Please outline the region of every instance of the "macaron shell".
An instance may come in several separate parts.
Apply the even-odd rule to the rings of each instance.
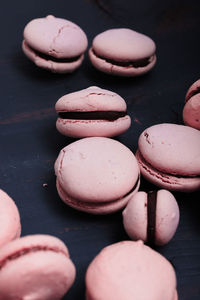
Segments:
[[[111,29],[103,32],[97,35],[93,40],[92,47],[97,54],[98,55],[114,60],[121,61],[137,60],[149,57],[154,55],[156,48],[155,44],[152,39],[145,35],[137,32],[133,30],[126,28],[119,28],[115,29]]]
[[[180,216],[179,209],[178,205],[175,198],[174,198],[173,194],[166,190],[159,190],[157,193],[157,197],[156,218],[156,228],[155,241],[156,245],[163,245],[167,243],[171,240],[175,233],[178,225]]]
[[[134,194],[134,198],[132,196],[127,205],[123,211],[122,216],[123,214],[123,224],[126,231],[130,238],[134,240],[138,240],[140,239],[144,241],[148,240],[147,239],[147,193],[141,191]]]
[[[200,132],[193,128],[186,126],[174,124],[167,123],[163,123],[150,127],[143,131],[139,138],[138,145],[140,152],[144,159],[148,163],[154,168],[161,172],[170,174],[171,175],[196,176],[200,176]]]
[[[186,102],[192,97],[193,97],[194,94],[200,93],[200,79],[196,81],[190,86],[190,87],[187,92],[185,98],[185,102]]]
[[[141,155],[139,151],[136,152],[136,157],[138,161],[140,168],[141,173],[143,176],[145,178],[150,182],[162,188],[167,189],[171,191],[190,192],[192,192],[200,189],[200,178],[199,176],[195,177],[181,177],[174,175],[175,176],[160,171],[154,168],[146,162],[142,156]]]
[[[111,137],[122,134],[123,133],[127,130],[128,130],[131,125],[131,120],[130,116],[126,115],[126,116],[118,119],[114,121],[98,120],[80,120],[64,119],[58,118],[56,122],[56,127],[58,131],[62,134],[67,136],[76,138],[83,137]]]
[[[176,280],[175,273],[170,263],[165,258],[155,251],[145,245],[140,241],[136,242],[130,241],[125,241],[108,246],[103,249],[90,264],[86,273],[86,289],[87,299],[110,300],[130,300],[134,299],[151,300],[170,300],[174,299],[176,288]]]
[[[89,111],[126,111],[127,108],[126,103],[123,98],[119,95],[113,92],[94,86],[75,92],[65,95],[59,99],[56,103],[55,108],[57,112],[68,111],[74,111],[78,112]]]
[[[122,197],[129,192],[134,187],[139,175],[139,169],[137,161],[133,153],[125,146],[119,142],[108,138],[98,137],[94,137],[92,138],[86,138],[75,142],[62,149],[55,164],[55,173],[60,184],[70,197],[77,199],[84,202],[108,202],[116,200]]]
[[[156,59],[157,60],[155,55],[152,56],[150,61],[149,64],[143,67],[133,67],[132,65],[128,66],[121,66],[113,64],[95,55],[92,48],[90,48],[89,52],[89,56],[90,60],[95,68],[99,70],[108,74],[116,75],[121,76],[128,77],[135,76],[139,76],[144,74],[148,72],[153,68],[156,63]]]
[[[59,239],[53,236],[40,234],[36,234],[34,235],[30,235],[14,240],[7,244],[2,247],[0,253],[0,269],[2,263],[7,257],[15,255],[15,254],[23,249],[41,248],[41,249],[46,247],[53,249],[58,252],[61,252],[65,254],[65,256],[69,257],[69,253],[67,248],[63,242]]]
[[[68,58],[77,56],[82,54],[86,49],[88,44],[86,35],[80,27],[72,22],[64,19],[58,18],[50,15],[45,18],[41,18],[35,19],[29,22],[26,26],[24,30],[24,38],[28,45],[34,49],[40,52],[59,58]]]
[[[63,190],[57,179],[56,187],[57,185],[57,190],[60,197],[65,203],[71,207],[80,211],[81,211],[92,214],[110,214],[122,209],[129,201],[138,190],[140,185],[140,181],[138,181],[138,183],[136,187],[133,192],[126,196],[120,199],[110,202],[97,203],[87,202],[80,201],[71,197]]]
[[[190,126],[199,130],[200,130],[200,92],[199,90],[199,94],[195,95],[188,100],[185,105],[183,111],[183,120],[186,125]]]
[[[22,44],[22,48],[25,55],[39,67],[49,70],[52,72],[59,73],[70,73],[77,69],[81,64],[84,58],[84,55],[81,55],[80,58],[75,61],[71,62],[56,62],[49,59],[50,60],[45,60],[45,59],[39,56],[23,41]]]
[[[2,190],[0,190],[0,241],[0,247],[1,247],[12,240],[16,239],[16,238],[20,237],[21,232],[21,228],[20,217],[18,209],[14,201],[9,197],[7,193],[6,193]]]
[[[63,296],[73,283],[75,276],[75,268],[69,257],[69,253],[67,248],[61,240],[53,236],[45,235],[31,235],[12,241],[0,249],[0,299],[8,300],[21,299],[48,300],[59,299]],[[15,274],[15,280],[13,280],[13,274]]]
[[[61,299],[71,286],[75,277],[75,269],[72,263],[65,255],[50,251],[38,251],[40,252],[35,252],[24,255],[18,258],[7,262],[5,266],[0,271],[0,299],[3,300],[29,299],[40,300],[57,300]],[[13,278],[13,273],[14,275],[14,281]]]

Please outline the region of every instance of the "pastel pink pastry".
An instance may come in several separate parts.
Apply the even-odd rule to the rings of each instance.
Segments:
[[[14,201],[9,197],[7,193],[6,193],[2,190],[0,190],[0,247],[17,238],[20,237],[21,232],[21,228],[20,217],[18,209]]]
[[[139,188],[140,181],[139,174],[139,169],[137,161],[133,153],[125,146],[119,142],[105,137],[89,137],[74,142],[62,149],[55,163],[55,171],[57,178],[57,186],[58,194],[64,202],[75,209],[94,214],[105,214],[112,213],[123,208],[132,196]]]
[[[58,73],[71,73],[80,66],[82,62],[84,57],[84,53],[87,47],[88,43],[86,35],[80,27],[72,22],[64,19],[58,18],[50,15],[45,18],[38,18],[31,21],[27,24],[24,30],[24,39],[22,43],[22,48],[26,56],[31,60],[39,67]]]
[[[117,94],[113,92],[93,86],[83,90],[65,95],[58,100],[55,107],[58,114],[58,118],[56,124],[58,131],[62,134],[76,138],[94,136],[100,136],[111,137],[123,133],[130,127],[131,123],[130,117],[127,113],[127,108],[125,100]]]
[[[106,247],[96,256],[89,266],[86,273],[86,299],[89,300],[134,300],[178,300],[178,297],[176,287],[176,276],[172,265],[161,255],[147,246],[141,241],[123,241]]]
[[[179,221],[180,214],[178,205],[174,196],[168,191],[163,189],[161,190],[148,192],[148,193],[141,191],[136,193],[128,203],[126,207],[123,211],[123,221],[124,227],[127,233],[131,239],[136,240],[142,240],[152,245],[163,245],[169,242],[175,234]]]
[[[193,128],[186,126],[167,123],[163,123],[152,126],[143,131],[139,138],[138,145],[138,150],[136,154],[142,175],[148,180],[158,186],[173,191],[190,192],[195,191],[200,189],[200,132]]]
[[[72,285],[75,278],[75,269],[74,265],[70,259],[68,250],[64,243],[56,237],[45,235],[30,235],[11,242],[4,246],[0,251],[0,300],[7,300],[25,299],[30,300],[60,300]]]
[[[192,127],[197,129],[200,130],[200,80],[197,80],[196,82],[192,84],[187,93],[185,99],[186,102],[183,111],[183,119],[185,124]]]
[[[92,46],[89,51],[89,57],[94,67],[103,72],[114,75],[125,76],[137,76],[146,73],[151,70],[154,66],[156,62],[156,54],[155,56],[156,47],[154,41],[146,35],[142,34],[130,29],[126,28],[117,28],[108,30],[97,35],[92,42]]]

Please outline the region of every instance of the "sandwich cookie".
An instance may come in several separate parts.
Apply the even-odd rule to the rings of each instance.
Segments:
[[[124,227],[127,233],[131,239],[136,240],[142,240],[147,243],[151,245],[163,245],[169,242],[175,234],[179,221],[180,214],[178,205],[175,198],[169,191],[165,190],[159,190],[157,191],[152,191],[147,193],[143,192],[137,192],[128,203],[126,207],[123,212],[123,221]]]
[[[7,193],[6,193],[2,190],[0,190],[0,247],[15,239],[20,237],[21,232],[21,228],[20,217],[18,209],[14,201],[9,197]]]
[[[126,103],[122,97],[115,93],[98,87],[93,86],[86,89],[65,95],[58,100],[55,106],[58,116],[56,126],[59,132],[64,135],[77,138],[83,137],[96,136],[112,137],[120,134],[126,131],[130,127],[131,123],[130,117],[127,113],[127,108]]]
[[[117,28],[108,30],[97,35],[92,42],[92,46],[89,51],[89,57],[94,67],[103,72],[114,75],[123,76],[137,76],[146,73],[151,70],[154,66],[156,62],[156,54],[155,56],[156,47],[154,41],[146,35],[142,34],[130,29],[126,28]]]
[[[190,126],[199,130],[200,130],[200,80],[197,80],[196,82],[192,84],[187,93],[185,99],[185,103],[186,101],[183,111],[183,120],[186,125]]]
[[[89,300],[123,300],[131,300],[135,299],[150,300],[178,300],[178,297],[176,287],[176,276],[173,267],[166,258],[146,245],[144,245],[142,241],[123,241],[106,247],[96,256],[89,266],[86,273],[86,299]]]
[[[184,192],[192,192],[200,189],[200,132],[193,128],[186,126],[168,123],[164,123],[149,127],[140,135],[138,143],[138,149],[136,154],[142,175],[148,180],[158,186],[168,190]]]
[[[31,21],[25,26],[24,33],[24,39],[22,43],[22,47],[23,51],[27,57],[31,60],[39,67],[58,73],[71,73],[80,66],[82,62],[84,57],[84,53],[87,47],[88,43],[86,35],[80,27],[72,22],[64,19],[58,18],[50,15],[45,18],[38,18]]]
[[[75,209],[94,214],[105,214],[112,213],[121,209],[125,206],[131,197],[138,191],[140,183],[138,163],[133,153],[125,146],[119,142],[105,137],[91,137],[89,138],[84,138],[75,142],[74,142],[62,149],[55,163],[55,171],[57,178],[57,186],[58,194],[64,202]]]
[[[32,299],[37,300],[60,300],[72,285],[75,278],[75,269],[74,265],[70,259],[68,250],[64,243],[56,237],[45,235],[31,235],[16,240],[9,243],[0,249],[0,300]]]

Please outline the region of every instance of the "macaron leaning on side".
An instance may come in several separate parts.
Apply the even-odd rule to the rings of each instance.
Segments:
[[[93,86],[86,89],[65,95],[58,100],[55,106],[55,108],[58,114],[58,118],[56,124],[57,129],[60,133],[68,136],[77,138],[78,137],[100,136],[111,137],[123,133],[130,127],[131,123],[130,117],[127,113],[127,108],[125,100],[117,94],[113,92]]]
[[[188,90],[185,99],[185,105],[183,111],[183,120],[186,125],[190,126],[199,130],[200,130],[200,80],[197,80],[197,81],[193,83],[191,87]]]
[[[154,66],[156,62],[156,54],[155,56],[156,47],[154,41],[146,35],[142,34],[130,29],[126,28],[117,28],[105,31],[97,35],[93,40],[92,45],[89,51],[89,56],[90,60],[94,67],[103,72],[113,75],[130,77],[134,76],[138,76],[146,73],[151,70]]]
[[[138,191],[140,183],[140,176],[138,164],[134,155],[126,146],[115,140],[103,137],[90,137],[88,138],[84,138],[73,143],[72,143],[61,150],[55,164],[55,171],[57,178],[57,187],[58,193],[62,200],[68,205],[78,210],[95,214],[105,214],[112,213],[121,209],[125,206],[134,193]]]
[[[132,197],[123,211],[123,221],[124,227],[127,233],[131,239],[136,240],[140,239],[152,245],[157,245],[161,246],[169,242],[175,234],[179,221],[180,214],[178,205],[175,198],[172,193],[168,191],[163,189],[164,190],[152,191],[147,193],[142,191],[138,192]]]
[[[32,61],[39,67],[49,70],[56,73],[70,73],[77,69],[82,63],[84,57],[84,53],[87,47],[88,43],[87,38],[83,30],[79,26],[72,22],[61,18],[57,18],[49,14],[46,18],[38,18],[31,21],[25,26],[24,33],[24,39],[22,43],[22,49],[26,56]]]
[[[71,286],[73,284],[75,277],[75,268],[69,257],[68,249],[62,241],[55,237],[47,235],[31,235],[16,240],[9,243],[0,249],[0,300],[14,300],[18,299],[31,300],[57,300],[61,299]]]
[[[15,239],[20,237],[21,232],[21,228],[20,217],[18,209],[14,201],[9,197],[7,193],[6,193],[2,190],[0,190],[0,247]]]
[[[166,123],[165,123],[152,126],[143,131],[138,140],[138,149],[136,154],[142,175],[150,182],[162,188],[173,191],[190,192],[196,191],[200,189],[200,131],[190,127],[181,125]]]

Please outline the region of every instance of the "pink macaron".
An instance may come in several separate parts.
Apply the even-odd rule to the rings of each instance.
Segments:
[[[175,234],[179,221],[180,214],[178,205],[174,196],[169,191],[162,189],[164,190],[152,191],[147,193],[141,191],[136,193],[128,203],[126,207],[123,212],[123,221],[124,227],[127,233],[131,239],[136,240],[142,240],[152,245],[163,245],[169,242]]]
[[[156,62],[156,54],[155,56],[156,47],[154,41],[146,35],[142,34],[130,29],[126,28],[117,28],[108,30],[97,35],[92,42],[92,46],[89,51],[89,57],[94,67],[103,72],[114,75],[123,76],[137,76],[146,73],[151,70],[154,66]]]
[[[142,175],[148,180],[158,186],[168,190],[186,192],[192,192],[200,189],[200,132],[193,128],[186,126],[167,123],[163,123],[152,126],[143,131],[139,138],[138,145],[138,150],[136,154]]]
[[[186,101],[183,111],[183,119],[185,124],[192,127],[197,129],[200,130],[200,80],[196,80],[198,81],[194,82],[187,92],[185,99],[185,103]]]
[[[70,258],[68,250],[64,243],[56,237],[45,235],[31,235],[16,240],[9,243],[0,249],[0,300],[32,299],[37,300],[60,300],[72,285],[75,278],[75,267]]]
[[[6,193],[2,190],[0,190],[0,216],[1,214],[0,221],[0,247],[15,239],[20,237],[21,232],[21,228],[20,217],[18,209],[14,201],[9,197],[7,193]]]
[[[115,93],[98,87],[93,86],[91,87],[65,95],[58,100],[55,106],[58,116],[56,126],[59,132],[64,135],[77,138],[83,137],[96,136],[112,137],[120,134],[126,131],[130,127],[131,123],[130,117],[127,113],[127,108],[126,103],[122,97]]]
[[[103,137],[89,137],[74,142],[62,149],[55,163],[55,171],[57,178],[57,186],[58,194],[64,202],[75,209],[94,214],[105,214],[112,213],[123,208],[127,203],[134,193],[138,191],[140,182],[139,173],[139,169],[137,161],[134,155],[126,146],[115,140]]]
[[[123,300],[162,300],[178,300],[178,297],[176,287],[176,276],[173,268],[167,259],[149,247],[144,245],[142,241],[123,241],[106,247],[96,256],[89,266],[86,273],[86,299],[89,300]]]
[[[47,17],[43,18],[38,18],[31,21],[25,26],[24,33],[24,39],[22,43],[22,48],[26,56],[31,60],[39,67],[58,73],[68,73],[72,72],[80,66],[82,62],[84,57],[84,53],[87,47],[88,43],[86,35],[80,27],[72,22],[67,20],[48,15]]]

